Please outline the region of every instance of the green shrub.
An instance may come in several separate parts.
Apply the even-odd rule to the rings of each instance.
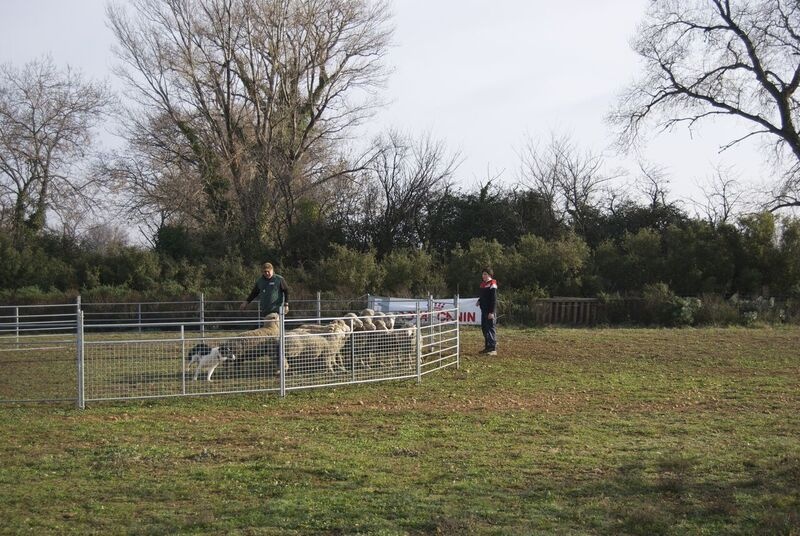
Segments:
[[[673,302],[674,306],[672,317],[667,325],[674,326],[689,326],[695,324],[695,316],[697,312],[701,307],[702,303],[700,299],[693,297],[675,297]]]
[[[581,238],[573,234],[568,234],[561,238],[553,240],[548,240],[532,234],[521,236],[513,252],[506,253],[507,263],[510,267],[508,283],[517,288],[544,288],[552,295],[574,295],[579,293],[583,271],[589,257],[589,248]]]
[[[382,287],[383,272],[376,259],[374,250],[364,253],[339,245],[334,245],[332,254],[320,263],[315,272],[314,282],[319,290],[338,290],[342,296],[358,296],[368,293],[373,293]]]
[[[0,303],[11,305],[55,304],[75,303],[75,293],[69,292],[65,292],[54,289],[44,291],[37,286],[28,286],[16,289],[7,289],[0,291]]]
[[[643,298],[642,321],[647,324],[654,324],[672,327],[693,325],[695,319],[695,315],[701,306],[701,301],[696,298],[685,298],[676,296],[665,282],[645,285],[643,292]]]
[[[384,275],[382,291],[393,296],[403,296],[407,297],[422,296],[432,294],[438,296],[446,292],[444,278],[432,256],[424,251],[402,249],[394,251],[385,257],[381,263]]]
[[[695,323],[698,325],[709,325],[724,326],[740,324],[742,321],[737,307],[718,295],[710,294],[706,294],[701,297],[702,304],[695,314]]]
[[[106,285],[102,285],[91,289],[86,289],[81,292],[81,300],[85,303],[113,303],[142,301],[142,297],[140,293],[132,290],[126,286]],[[166,295],[161,297],[162,300],[167,299]]]
[[[505,280],[504,275],[507,271],[511,271],[510,263],[506,259],[508,254],[497,240],[489,240],[481,238],[472,238],[469,243],[467,249],[463,249],[459,246],[452,251],[450,261],[447,267],[447,281],[449,289],[463,295],[468,295],[476,292],[480,283],[480,275],[483,268],[488,266],[492,267],[502,287]]]
[[[537,300],[543,299],[548,297],[547,292],[539,287],[533,287],[528,289],[516,290],[510,290],[498,292],[498,304],[497,306],[498,314],[504,324],[523,325],[528,326],[536,324],[536,312]]]

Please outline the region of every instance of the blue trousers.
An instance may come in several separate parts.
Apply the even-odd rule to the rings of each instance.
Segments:
[[[487,318],[489,313],[482,311],[481,314],[481,327],[485,342],[485,349],[490,350],[496,350],[496,318],[491,319]]]

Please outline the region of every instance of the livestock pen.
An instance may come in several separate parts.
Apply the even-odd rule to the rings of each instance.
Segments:
[[[0,363],[6,373],[0,379],[0,402],[73,402],[79,407],[99,401],[271,391],[283,396],[292,390],[394,380],[421,380],[424,375],[446,367],[458,367],[460,346],[458,306],[446,309],[429,307],[431,299],[416,300],[408,312],[383,313],[365,308],[366,300],[323,301],[319,299],[293,303],[293,317],[280,315],[275,333],[264,335],[259,311],[238,311],[238,302],[200,302],[200,309],[188,303],[110,304],[73,304],[57,306],[22,306],[0,309]],[[189,352],[200,343],[212,348],[235,347],[238,355],[220,363],[208,382],[206,372],[198,374],[198,364],[190,362]],[[150,315],[147,307],[161,311]]]

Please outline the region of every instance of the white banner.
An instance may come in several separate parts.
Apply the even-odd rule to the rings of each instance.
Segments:
[[[377,312],[392,313],[404,313],[408,314],[415,313],[419,303],[419,310],[427,312],[429,304],[429,300],[423,300],[373,296],[369,296],[368,307]],[[458,303],[459,311],[459,322],[463,324],[480,325],[481,317],[476,297],[468,298],[459,297]],[[448,321],[454,320],[452,311],[443,311],[455,307],[453,298],[445,299],[434,298],[432,302],[434,312],[438,321]]]

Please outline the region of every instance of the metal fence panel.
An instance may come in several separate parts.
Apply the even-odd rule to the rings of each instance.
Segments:
[[[269,323],[237,334],[206,333],[206,337],[166,334],[132,338],[128,333],[111,338],[106,332],[88,335],[85,344],[85,398],[87,402],[104,400],[261,391],[284,391],[415,377],[418,352],[424,373],[456,364],[458,332],[457,321],[432,321],[433,315],[425,315],[425,325],[420,332],[408,314],[375,316],[285,319],[284,345],[280,347],[280,330],[270,331]],[[202,356],[192,357],[199,344],[234,356],[203,362]],[[285,356],[282,389],[280,359],[281,348]]]
[[[386,314],[363,310],[358,313],[341,313],[349,306],[361,306],[364,302],[337,303],[314,300],[312,314],[306,317],[283,317],[274,321],[221,316],[183,323],[145,321],[145,315],[122,322],[123,315],[111,315],[104,324],[99,316],[87,320],[84,311],[72,312],[71,327],[63,328],[61,318],[57,324],[15,316],[13,326],[0,326],[0,361],[9,373],[0,378],[0,402],[55,401],[76,401],[80,408],[87,402],[249,392],[280,392],[319,387],[413,378],[453,365],[458,366],[458,309],[416,313]],[[215,307],[206,302],[203,308],[206,315],[214,313]],[[334,309],[338,316],[318,316]]]
[[[77,380],[76,359],[77,351],[76,326],[77,304],[0,306],[0,365],[4,373],[0,376],[0,402],[75,401]]]
[[[58,333],[54,334],[24,334],[20,336],[0,336],[0,363],[3,373],[0,377],[0,401],[10,402],[57,401],[76,401],[76,385],[77,381],[76,362],[77,345],[74,333]]]

